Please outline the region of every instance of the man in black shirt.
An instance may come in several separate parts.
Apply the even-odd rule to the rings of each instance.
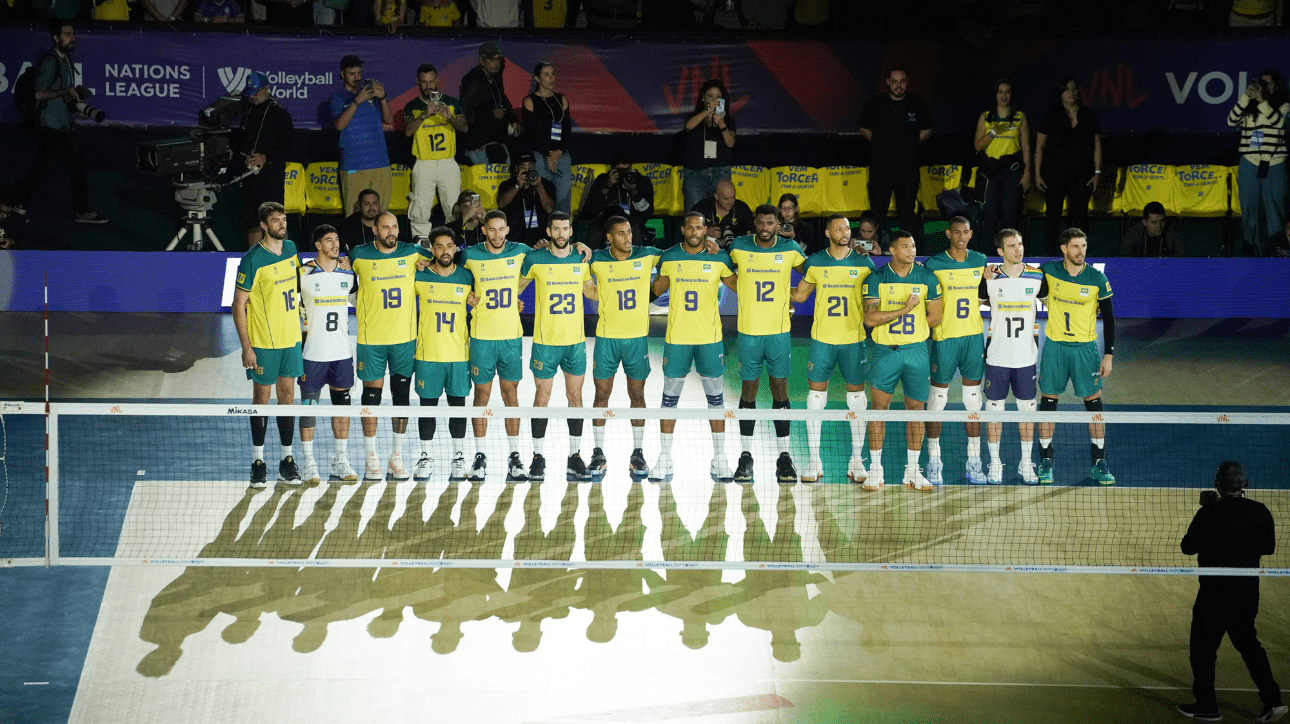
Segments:
[[[1120,256],[1155,257],[1183,256],[1181,233],[1177,227],[1169,223],[1163,205],[1159,202],[1153,201],[1145,204],[1142,220],[1128,229],[1122,237]]]
[[[1278,684],[1274,679],[1266,653],[1257,638],[1254,623],[1259,604],[1259,581],[1257,576],[1202,576],[1193,611],[1190,639],[1190,661],[1193,673],[1195,703],[1179,705],[1178,711],[1185,716],[1204,721],[1221,720],[1215,689],[1215,655],[1225,633],[1244,659],[1264,705],[1258,722],[1277,721],[1287,713]],[[1248,483],[1243,465],[1225,460],[1217,469],[1214,482],[1218,495],[1202,494],[1202,507],[1196,514],[1181,542],[1181,551],[1187,555],[1198,555],[1199,567],[1258,568],[1262,555],[1271,555],[1276,547],[1273,517],[1264,504],[1243,497]]]
[[[859,124],[859,131],[871,144],[868,188],[871,208],[883,219],[886,215],[894,192],[902,229],[918,234],[915,206],[919,184],[919,145],[929,137],[932,131],[930,108],[923,100],[907,93],[907,73],[901,69],[892,69],[887,76],[888,94],[875,97],[866,103]]]
[[[525,152],[517,157],[517,163],[511,167],[512,177],[498,186],[497,207],[506,213],[509,227],[508,239],[532,246],[545,237],[549,214],[554,210],[556,190],[553,183],[538,176],[533,154]]]
[[[237,138],[237,149],[243,156],[247,168],[259,167],[260,172],[244,180],[247,238],[248,250],[261,241],[263,233],[259,220],[259,206],[265,202],[284,203],[285,165],[287,155],[291,148],[294,126],[289,112],[272,97],[268,78],[263,73],[253,72],[247,79],[242,94],[249,98],[251,105]]]
[[[632,238],[641,244],[645,238],[645,223],[654,211],[654,189],[650,178],[633,170],[628,156],[622,152],[616,152],[612,158],[609,171],[599,175],[584,193],[580,216],[592,221],[588,237],[593,248],[605,248],[606,238],[604,224],[607,219],[616,216],[627,218],[632,228]]]
[[[716,186],[713,196],[699,201],[690,210],[703,214],[708,226],[706,236],[714,241],[723,249],[728,249],[734,238],[751,234],[753,230],[753,213],[746,203],[736,198],[735,186],[729,180],[721,180]]]
[[[350,256],[354,248],[375,241],[377,232],[375,224],[378,217],[387,210],[382,205],[378,192],[372,189],[365,189],[359,193],[358,210],[345,218],[338,227],[338,233],[342,256]],[[410,227],[405,217],[399,217],[399,239],[404,240],[411,240]]]
[[[481,45],[479,51],[479,64],[462,78],[458,97],[466,120],[468,131],[459,135],[460,149],[473,165],[488,163],[510,163],[508,138],[518,134],[517,116],[505,94],[502,75],[505,58],[497,42],[489,41]]]

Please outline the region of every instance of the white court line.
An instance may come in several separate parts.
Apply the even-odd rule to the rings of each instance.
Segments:
[[[915,681],[889,680],[819,679],[800,679],[779,678],[775,679],[764,679],[760,681],[771,681],[781,684],[804,683],[914,685],[927,686],[982,686],[1044,688],[1073,688],[1126,690],[1130,689],[1153,690],[1178,690],[1191,691],[1191,686],[1092,684],[1068,683],[1002,682]],[[1257,688],[1216,687],[1216,691],[1237,692],[1257,692]],[[740,679],[740,681],[759,681],[756,679]]]
[[[24,686],[31,685],[49,685],[50,682],[24,682],[23,684]]]

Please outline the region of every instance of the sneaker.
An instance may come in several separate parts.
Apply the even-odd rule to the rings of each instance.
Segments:
[[[863,490],[872,492],[881,490],[884,485],[884,470],[880,464],[872,464],[868,471],[868,476],[862,485]]]
[[[933,485],[941,485],[943,482],[943,463],[939,457],[929,457],[925,477],[928,482]]]
[[[733,475],[733,481],[741,483],[750,483],[753,481],[754,469],[754,462],[750,452],[744,451],[739,457],[736,469]]]
[[[405,466],[400,452],[393,452],[388,461],[388,479],[396,481],[406,481],[411,477],[409,472]]]
[[[781,452],[776,463],[776,477],[778,482],[782,484],[796,484],[799,480],[799,476],[790,454],[786,452]]]
[[[1177,706],[1177,711],[1182,715],[1189,718],[1204,721],[1221,721],[1222,716],[1216,707],[1203,709],[1196,703],[1190,704],[1181,704]]]
[[[672,458],[666,453],[662,453],[657,459],[654,465],[650,470],[648,478],[651,482],[659,483],[672,481],[674,476]]]
[[[592,453],[590,464],[588,467],[589,472],[593,479],[598,481],[603,479],[607,471],[607,459],[600,447],[594,447]]]
[[[261,460],[254,460],[251,467],[250,482],[250,488],[262,489],[266,487],[267,483],[267,465]]]
[[[280,461],[279,470],[279,481],[289,485],[301,485],[301,477],[297,464],[292,456],[286,456]]]
[[[527,481],[526,471],[518,452],[511,452],[508,457],[507,468],[507,482],[522,482]]]
[[[819,481],[823,476],[823,464],[820,458],[812,456],[809,460],[807,467],[801,474],[801,481],[804,483],[814,483]]]
[[[543,455],[535,453],[532,458],[531,464],[528,469],[527,477],[530,482],[542,482],[545,478],[545,459]]]
[[[990,463],[986,479],[986,483],[994,485],[999,485],[1003,483],[1004,465],[1000,460],[995,460]],[[970,475],[969,482],[975,483]]]
[[[316,461],[312,456],[308,456],[304,460],[301,476],[302,481],[307,484],[316,484],[320,482],[320,477],[318,467]]]
[[[1053,470],[1054,466],[1053,460],[1049,458],[1041,458],[1038,465],[1037,480],[1038,484],[1048,485],[1053,484],[1054,480]]]
[[[1036,472],[1035,465],[1032,461],[1027,460],[1019,463],[1017,471],[1023,482],[1028,485],[1033,485],[1038,484],[1039,480],[1038,476]]]
[[[466,478],[466,468],[464,454],[457,452],[451,463],[450,469],[449,482],[455,482],[464,481]]]
[[[424,481],[429,479],[431,471],[433,460],[428,454],[423,452],[420,456],[414,468],[413,477],[415,481]]]
[[[641,448],[635,448],[632,452],[629,461],[630,474],[633,481],[641,481],[646,479],[649,474],[649,467],[644,456]],[[593,463],[595,462],[593,454]]]
[[[469,480],[474,481],[481,481],[485,480],[486,470],[486,457],[484,453],[476,453],[469,474]]]
[[[1090,475],[1094,481],[1102,485],[1113,485],[1115,482],[1115,478],[1110,472],[1105,459],[1101,459],[1092,465]]]
[[[714,455],[710,463],[710,476],[713,482],[726,483],[733,481],[734,475],[723,455]]]
[[[374,452],[368,454],[365,467],[364,480],[373,481],[378,481],[383,479],[383,470],[378,455]]]
[[[1257,718],[1257,722],[1272,722],[1277,721],[1284,717],[1290,710],[1285,704],[1277,704],[1275,705],[1269,705],[1264,707],[1261,713]]]
[[[858,455],[851,458],[848,468],[848,478],[854,483],[859,483],[865,481],[868,477],[868,472],[865,467],[863,459]]]
[[[108,223],[108,217],[91,210],[83,213],[77,213],[74,220],[79,223],[90,224],[104,224]]]
[[[585,463],[578,452],[569,456],[567,460],[566,475],[567,481],[579,482],[591,480],[591,475]]]
[[[359,478],[356,472],[349,463],[346,456],[337,455],[332,458],[329,477],[344,481],[355,481]]]
[[[965,468],[966,477],[969,483],[975,485],[987,484],[987,480],[984,471],[982,462],[979,457],[970,457],[967,461]]]
[[[924,474],[920,466],[914,465],[906,465],[905,471],[902,480],[902,484],[914,490],[921,491],[930,491],[935,487]]]

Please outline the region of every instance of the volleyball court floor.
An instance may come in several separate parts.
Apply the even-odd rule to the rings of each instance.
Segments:
[[[969,564],[1028,554],[1061,563],[1144,564],[1105,558],[1152,550],[1152,565],[1188,565],[1175,546],[1195,506],[1196,476],[1219,450],[1153,438],[1148,429],[1109,434],[1110,461],[1135,459],[1113,490],[1087,485],[1087,435],[1075,426],[1059,427],[1059,486],[975,488],[956,481],[927,496],[893,485],[874,495],[838,483],[850,448],[845,426],[826,426],[826,483],[780,487],[770,474],[774,448],[768,423],[759,425],[758,477],[754,485],[713,484],[704,474],[711,451],[705,425],[677,437],[678,478],[670,486],[630,482],[624,472],[631,437],[626,420],[610,421],[611,476],[599,485],[565,483],[556,472],[539,484],[448,483],[446,424],[436,434],[437,474],[425,483],[365,483],[247,491],[243,420],[214,419],[207,433],[233,449],[208,451],[193,428],[163,446],[147,428],[96,436],[68,422],[64,477],[87,481],[79,519],[62,529],[64,555],[147,557],[491,558],[551,561],[620,560],[821,562],[813,570],[582,569],[566,566],[485,569],[113,566],[95,606],[78,610],[93,626],[70,713],[22,686],[2,710],[40,714],[14,721],[473,721],[477,722],[1172,721],[1174,702],[1189,700],[1186,633],[1194,577],[868,572],[831,572],[827,563],[871,560],[876,546],[894,564],[950,554]],[[89,358],[79,398],[236,398],[245,386],[234,348],[192,363],[186,371],[126,370],[103,375]],[[1206,343],[1163,333],[1124,358],[1169,359],[1136,385],[1133,361],[1122,362],[1108,386],[1108,399],[1149,404],[1158,386],[1179,406],[1208,375]],[[1281,681],[1287,682],[1289,588],[1273,578],[1264,582],[1260,632]],[[1256,714],[1258,703],[1238,656],[1224,647],[1219,665],[1220,694],[1229,715]],[[1255,380],[1232,379],[1232,405],[1278,404],[1276,386],[1257,396],[1259,364],[1278,369],[1273,358],[1248,365]],[[1057,526],[1097,527],[1108,547],[1095,551],[1065,548]],[[26,609],[21,624],[57,641],[70,616]],[[962,427],[947,424],[944,445],[949,469],[961,469]],[[24,587],[46,571],[20,568],[0,574],[0,589]],[[54,678],[31,656],[32,668],[6,676],[14,686]],[[564,424],[552,420],[547,447],[553,462],[565,452]],[[646,398],[654,406],[662,390],[656,348]],[[498,467],[506,446],[496,419],[487,442]],[[703,406],[701,387],[691,378],[681,406]],[[1285,521],[1283,491],[1257,493]],[[647,459],[655,461],[658,430],[651,422],[646,435]],[[888,453],[888,482],[898,478],[902,455]],[[1016,527],[1026,523],[1049,533],[1022,540]],[[1279,459],[1271,445],[1260,465],[1273,474]],[[805,380],[789,382],[797,406],[803,406]],[[97,569],[61,569],[63,578],[87,578]],[[891,425],[886,449],[899,451],[899,425]],[[796,427],[793,453],[803,465],[805,446]],[[728,375],[727,404],[738,394],[737,376]],[[726,446],[732,464],[739,444],[732,428]],[[318,452],[325,454],[331,436],[320,426]],[[525,377],[520,403],[532,400],[532,380]],[[627,406],[621,380],[610,405]],[[1004,458],[1016,456],[1015,440],[1007,438]],[[1265,564],[1286,566],[1284,549]],[[184,460],[161,453],[190,448]],[[100,440],[77,450],[76,438]]]

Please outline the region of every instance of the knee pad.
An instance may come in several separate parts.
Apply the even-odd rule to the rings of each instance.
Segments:
[[[1018,410],[1022,412],[1033,412],[1037,409],[1037,404],[1035,400],[1031,399],[1032,400],[1021,400],[1017,401]]]
[[[1054,397],[1043,396],[1038,405],[1038,409],[1041,411],[1057,411],[1058,398]]]
[[[306,405],[318,405],[321,393],[321,389],[311,392],[302,392],[301,400],[301,404]],[[300,419],[300,427],[303,429],[316,427],[316,418],[311,416],[302,416]]]
[[[963,399],[963,403],[967,411],[978,411],[982,409],[982,397],[980,384],[979,385],[963,386],[962,391]]]
[[[411,378],[402,375],[390,374],[390,385],[393,404],[397,406],[408,406],[410,403],[410,394]]]
[[[807,408],[813,410],[822,410],[826,407],[828,394],[827,391],[821,391],[809,390],[807,396]]]
[[[331,389],[330,392],[331,403],[334,405],[342,405],[346,406],[351,405],[351,395],[349,389],[338,390],[336,389]]]
[[[945,410],[948,400],[948,388],[943,388],[935,386],[931,386],[927,409],[933,411]]]
[[[379,387],[364,387],[360,398],[362,406],[377,406],[381,405],[383,389]]]
[[[724,407],[724,383],[721,377],[700,377],[708,404],[708,408],[720,408]]]
[[[1005,410],[1006,400],[989,400],[986,402],[987,410],[991,412],[1001,412]],[[1019,410],[1022,403],[1018,402]]]
[[[849,392],[846,395],[847,406],[850,411],[862,411],[867,409],[868,405],[867,397],[863,391]]]
[[[1084,401],[1084,405],[1087,411],[1103,411],[1103,401],[1101,397],[1098,398]]]
[[[662,407],[667,408],[674,408],[678,406],[679,401],[679,397],[684,386],[684,378],[677,378],[665,377],[662,396]]]

